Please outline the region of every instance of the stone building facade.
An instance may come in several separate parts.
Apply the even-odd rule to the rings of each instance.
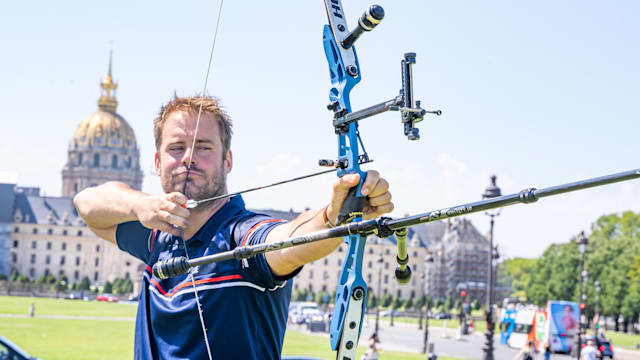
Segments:
[[[0,183],[0,273],[7,275],[13,269],[33,279],[49,274],[56,276],[65,275],[70,283],[76,283],[86,276],[95,285],[100,286],[117,278],[132,279],[135,290],[139,290],[144,264],[128,254],[121,251],[113,244],[96,237],[78,215],[72,201],[74,195],[85,188],[116,180],[126,183],[135,189],[141,189],[143,175],[140,166],[139,152],[135,135],[132,128],[122,116],[116,113],[117,103],[115,92],[117,85],[112,78],[110,58],[107,78],[101,82],[102,93],[98,101],[98,111],[85,118],[79,125],[70,142],[67,162],[62,171],[62,197],[42,196],[38,187],[21,187],[16,184]]]

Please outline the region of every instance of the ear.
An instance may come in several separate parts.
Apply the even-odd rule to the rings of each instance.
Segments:
[[[158,152],[155,152],[154,156],[154,160],[155,168],[156,175],[160,175],[160,161]]]
[[[233,160],[232,155],[232,151],[229,149],[225,155],[225,166],[226,174],[227,174],[232,170]]]

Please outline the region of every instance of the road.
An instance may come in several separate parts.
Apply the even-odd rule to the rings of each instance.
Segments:
[[[429,327],[429,337],[428,342],[434,344],[434,352],[439,356],[447,356],[465,359],[482,359],[485,338],[483,334],[478,332],[457,339],[455,330],[449,328],[445,334],[443,327]],[[423,330],[419,330],[416,324],[396,323],[394,327],[390,327],[388,321],[381,321],[379,331],[380,345],[381,349],[414,353],[420,353],[423,347]],[[499,344],[499,335],[495,335],[494,342],[494,359],[499,360],[513,360],[519,351]],[[374,331],[374,321],[366,321],[363,325],[363,332],[359,342],[359,346],[367,346],[368,339]],[[615,360],[640,360],[640,353],[628,350],[616,349]],[[566,360],[575,359],[567,355],[554,354],[551,359],[558,360]],[[326,332],[320,335],[329,337]],[[543,356],[538,356],[541,360]]]

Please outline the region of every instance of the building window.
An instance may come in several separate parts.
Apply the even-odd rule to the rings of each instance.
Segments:
[[[118,160],[117,155],[113,155],[111,165],[111,167],[115,169],[116,168],[118,167]]]
[[[64,275],[64,270],[60,269],[62,270],[59,270],[59,277],[65,276]]]
[[[14,240],[13,242],[13,246],[14,248],[18,248],[19,243],[18,240]]]
[[[62,251],[66,250],[66,243],[63,242],[61,246],[61,250],[64,250]]]
[[[77,251],[81,251],[81,244],[76,244],[76,249]]]
[[[370,260],[368,263],[368,268],[372,268],[372,263]]]
[[[411,290],[411,295],[410,296],[412,299],[415,298],[415,290]]]
[[[384,266],[385,264],[385,269],[389,269],[389,264],[390,263],[386,262],[385,262]]]
[[[328,265],[328,259],[326,258],[324,258],[323,263],[324,265]]]
[[[98,272],[95,272],[94,275],[94,281],[97,282],[98,280],[99,275]]]
[[[82,236],[83,234],[82,230],[78,230],[77,232],[77,236]]]
[[[68,231],[66,230],[67,229],[63,230],[63,236],[64,236],[68,235]]]
[[[400,298],[401,298],[402,295],[402,291],[401,290],[397,290],[397,297]]]
[[[130,155],[127,159],[126,163],[126,167],[129,168],[131,168],[131,158]]]
[[[14,264],[17,263],[17,255],[16,253],[12,253],[12,261]]]
[[[95,266],[97,267],[99,264],[99,259],[97,256],[95,259]]]
[[[386,255],[389,255],[390,254],[390,250],[388,249],[386,249],[385,252]]]
[[[310,270],[309,273],[309,279],[313,279],[313,270]]]
[[[35,264],[36,260],[36,254],[31,254],[30,261],[31,264]]]
[[[14,233],[19,233],[20,229],[19,227],[15,227],[14,229]]]
[[[76,271],[74,273],[74,280],[77,280],[75,281],[79,280],[79,273],[80,272]]]
[[[125,279],[129,279],[130,277],[130,276],[129,272],[125,272]]]
[[[93,163],[94,167],[99,167],[100,165],[100,158],[99,154],[94,154],[94,158]]]
[[[51,235],[53,234],[53,229],[49,228],[48,230],[48,234]]]
[[[83,155],[84,154],[80,153],[78,155],[78,163],[76,164],[81,165],[82,165],[83,159]]]
[[[339,247],[338,250],[338,252],[343,252],[343,248],[341,247]]]
[[[369,254],[373,254],[374,252],[372,248],[369,248],[368,250]]]
[[[417,251],[414,251],[413,256],[415,257],[419,256],[418,255]]]
[[[384,284],[387,284],[388,282],[388,276],[386,273],[384,276]]]
[[[367,282],[370,282],[368,283],[372,282],[372,274],[370,273],[368,274],[367,275]]]
[[[325,292],[327,291],[327,286],[326,285],[322,285],[322,291]]]
[[[44,274],[45,277],[49,276],[50,272],[49,269],[45,269]]]
[[[36,277],[35,276],[35,270],[34,268],[30,268],[29,271],[29,276],[32,278]]]
[[[324,271],[323,274],[323,279],[326,280],[329,278],[329,274],[328,271]]]
[[[338,259],[338,266],[341,266],[342,264],[342,259]]]
[[[37,243],[36,241],[32,241],[31,247],[32,249],[36,249],[37,247]]]
[[[76,183],[74,183],[73,189],[74,193],[77,193],[78,191],[78,184]]]
[[[60,259],[60,265],[64,265],[65,263],[65,257],[63,254]]]
[[[80,264],[80,257],[76,257],[75,262],[76,266],[79,266]]]
[[[100,245],[96,245],[96,252],[99,252],[100,250]]]
[[[36,228],[33,229],[33,234],[37,234],[38,233],[38,229]]]
[[[128,267],[132,264],[128,261],[126,262],[125,263],[126,267]]]
[[[45,264],[49,265],[50,263],[50,255],[46,255],[45,260]]]
[[[51,250],[52,247],[52,243],[51,242],[47,242],[47,245],[46,246],[47,250]]]

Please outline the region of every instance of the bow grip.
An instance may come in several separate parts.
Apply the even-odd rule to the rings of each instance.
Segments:
[[[358,217],[362,218],[363,214],[363,210],[366,203],[366,197],[360,191],[366,177],[366,173],[360,171],[360,182],[355,186],[350,188],[340,210],[337,220],[338,225],[351,221]]]

